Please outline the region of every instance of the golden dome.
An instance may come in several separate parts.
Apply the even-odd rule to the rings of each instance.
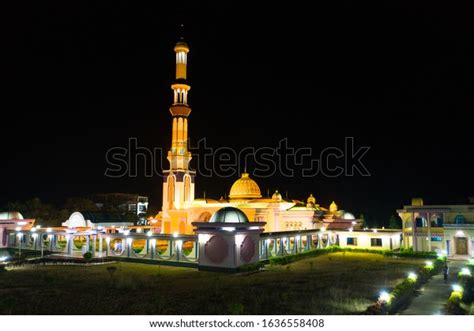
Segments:
[[[339,209],[338,208],[337,204],[333,201],[330,205],[329,210],[331,212],[335,212]]]
[[[254,180],[250,178],[248,173],[243,173],[239,179],[233,183],[230,191],[229,198],[234,199],[249,199],[260,198],[262,197],[260,189],[258,185]]]
[[[314,194],[310,194],[310,195],[307,199],[307,204],[311,204],[315,205],[316,203],[316,198],[312,195]]]
[[[277,189],[274,194],[272,196],[272,200],[281,201],[283,200],[282,196],[278,191]]]

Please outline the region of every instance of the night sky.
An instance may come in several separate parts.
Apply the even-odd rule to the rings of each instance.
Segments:
[[[465,203],[474,193],[473,125],[469,118],[473,108],[474,63],[472,11],[450,2],[386,1],[363,1],[313,2],[314,9],[302,1],[262,2],[257,8],[254,1],[216,2],[156,1],[146,4],[136,1],[101,1],[97,2],[45,1],[28,4],[20,3],[7,14],[8,31],[3,50],[7,55],[2,75],[8,86],[3,88],[0,134],[1,141],[0,204],[35,197],[58,203],[67,197],[82,196],[97,192],[127,192],[148,195],[154,205],[161,206],[161,177],[145,178],[141,172],[137,178],[111,179],[104,176],[106,150],[114,146],[126,147],[128,138],[137,137],[140,146],[169,148],[172,119],[168,110],[172,98],[170,84],[174,78],[174,45],[180,35],[179,24],[185,23],[184,36],[190,47],[188,76],[192,87],[189,99],[193,111],[190,118],[191,143],[205,137],[209,146],[234,148],[274,146],[285,137],[293,147],[311,147],[317,152],[331,146],[343,147],[345,137],[354,137],[357,146],[371,146],[364,161],[372,176],[295,178],[279,176],[256,179],[264,193],[278,189],[292,198],[305,199],[311,191],[325,207],[334,199],[342,209],[384,220],[414,197],[423,197],[426,203]],[[204,178],[197,176],[196,196],[221,197],[236,178]]]

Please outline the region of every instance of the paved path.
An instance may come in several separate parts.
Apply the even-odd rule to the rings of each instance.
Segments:
[[[444,307],[449,297],[452,290],[452,284],[456,281],[456,276],[465,261],[448,261],[449,271],[448,283],[444,282],[443,274],[441,273],[431,278],[420,290],[420,294],[414,298],[408,308],[401,312],[402,315],[444,315]]]

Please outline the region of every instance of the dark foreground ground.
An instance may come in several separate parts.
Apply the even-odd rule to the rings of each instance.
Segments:
[[[0,273],[0,314],[281,314],[355,314],[363,312],[377,297],[381,289],[388,289],[405,277],[408,271],[416,270],[423,260],[392,258],[379,255],[355,253],[337,253],[303,260],[284,266],[268,266],[266,271],[249,274],[225,274],[202,272],[193,269],[125,263],[119,263],[96,266],[47,266],[23,268]]]

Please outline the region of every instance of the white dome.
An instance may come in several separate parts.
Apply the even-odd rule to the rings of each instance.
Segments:
[[[10,211],[8,212],[0,212],[0,220],[6,220],[17,219],[22,220],[24,219],[21,213],[16,211]]]
[[[344,212],[343,219],[350,220],[355,220],[355,218],[353,214],[348,212],[346,212],[345,214]]]
[[[249,223],[249,221],[247,217],[244,212],[237,208],[231,207],[225,207],[220,209],[212,216],[212,217],[209,222],[212,223]]]
[[[68,220],[64,223],[63,222],[63,226],[67,226],[69,228],[81,227],[85,227],[87,226],[87,222],[84,216],[81,212],[75,212],[71,214]]]

